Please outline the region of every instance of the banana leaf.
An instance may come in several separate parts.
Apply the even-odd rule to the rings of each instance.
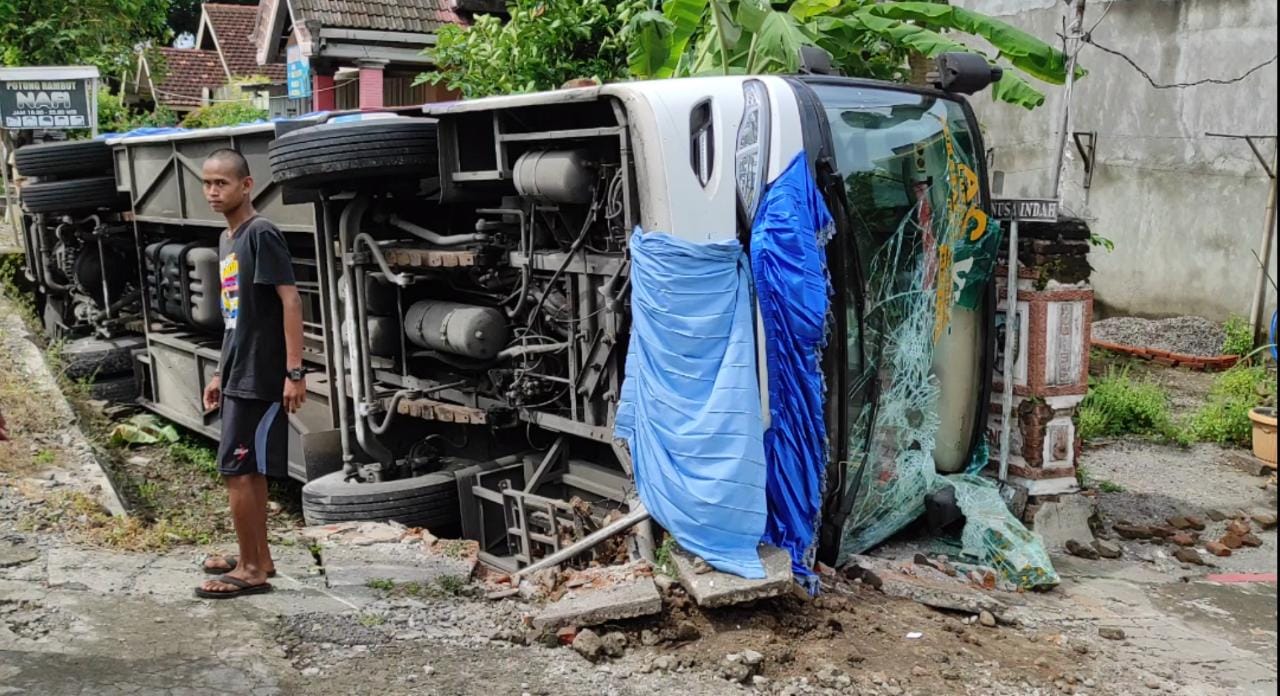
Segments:
[[[901,1],[873,5],[859,11],[890,19],[917,22],[932,29],[951,29],[984,38],[1013,66],[1040,80],[1054,84],[1065,83],[1067,58],[1065,54],[1039,38],[995,18],[956,6],[923,2]],[[1088,74],[1081,68],[1077,68],[1077,78]]]
[[[163,442],[173,443],[179,441],[179,434],[173,425],[167,423],[163,423],[153,415],[147,414],[136,415],[124,422],[117,424],[112,430],[109,436],[109,443],[113,446],[140,445],[148,445]]]

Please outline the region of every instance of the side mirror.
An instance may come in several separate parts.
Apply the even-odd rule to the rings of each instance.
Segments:
[[[831,54],[819,47],[806,45],[799,48],[799,74],[830,75],[842,74],[834,67]]]
[[[989,64],[984,56],[972,53],[952,52],[940,54],[936,59],[936,72],[929,72],[928,79],[937,89],[948,92],[967,94],[974,94],[999,81],[1003,75],[1002,67]]]

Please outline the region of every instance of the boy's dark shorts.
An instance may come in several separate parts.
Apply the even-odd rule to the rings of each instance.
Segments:
[[[224,477],[256,473],[275,478],[287,477],[287,459],[288,449],[287,418],[281,403],[223,395],[221,409],[221,434],[218,451],[218,470]]]

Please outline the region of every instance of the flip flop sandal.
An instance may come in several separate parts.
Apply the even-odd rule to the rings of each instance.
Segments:
[[[205,558],[200,565],[203,572],[212,575],[217,575],[233,571],[238,566],[238,557],[233,555],[219,556],[214,555]],[[227,563],[227,567],[218,568],[211,567],[207,565],[208,561],[219,557]],[[274,569],[267,574],[269,578],[274,578],[277,574]]]
[[[208,599],[227,599],[247,595],[265,594],[270,592],[274,589],[270,583],[252,584],[225,574],[217,577],[217,581],[234,586],[239,589],[227,591],[218,591],[206,590],[197,586],[194,591],[196,597]]]

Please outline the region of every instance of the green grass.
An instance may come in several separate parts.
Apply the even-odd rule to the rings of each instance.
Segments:
[[[212,448],[196,442],[190,439],[185,439],[167,446],[169,457],[175,462],[192,466],[215,478],[219,477],[216,456],[216,451]]]
[[[1217,443],[1221,445],[1245,447],[1250,445],[1252,437],[1252,426],[1248,413],[1255,407],[1273,399],[1276,392],[1276,375],[1262,365],[1241,365],[1224,372],[1216,378],[1211,388],[1207,402],[1190,420],[1189,428],[1191,436],[1197,441]]]
[[[1222,353],[1226,355],[1237,355],[1241,356],[1249,354],[1254,349],[1254,339],[1248,320],[1238,315],[1231,315],[1225,323],[1223,328],[1225,336],[1222,349]]]
[[[457,596],[463,593],[466,589],[468,585],[468,579],[458,576],[447,575],[438,578],[436,584],[440,592],[448,596]]]
[[[1086,441],[1104,437],[1128,435],[1146,436],[1183,445],[1188,444],[1185,431],[1177,427],[1172,418],[1168,396],[1160,386],[1150,382],[1132,380],[1127,369],[1111,367],[1105,375],[1091,381],[1089,393],[1077,411],[1077,425],[1080,436]]]
[[[666,536],[663,542],[658,548],[655,553],[655,559],[657,568],[661,573],[675,578],[676,570],[673,555],[676,545],[674,538],[670,536]]]
[[[373,628],[382,625],[386,622],[386,618],[384,616],[376,614],[362,614],[359,619],[359,623],[367,628]]]
[[[382,591],[392,591],[396,586],[392,580],[384,578],[373,578],[366,581],[366,586],[372,589]]]
[[[1120,493],[1125,491],[1124,487],[1118,484],[1108,480],[1102,480],[1098,482],[1097,487],[1102,493]]]
[[[56,458],[56,454],[50,450],[42,450],[36,454],[34,458],[37,464],[45,465],[49,465],[53,464]]]

